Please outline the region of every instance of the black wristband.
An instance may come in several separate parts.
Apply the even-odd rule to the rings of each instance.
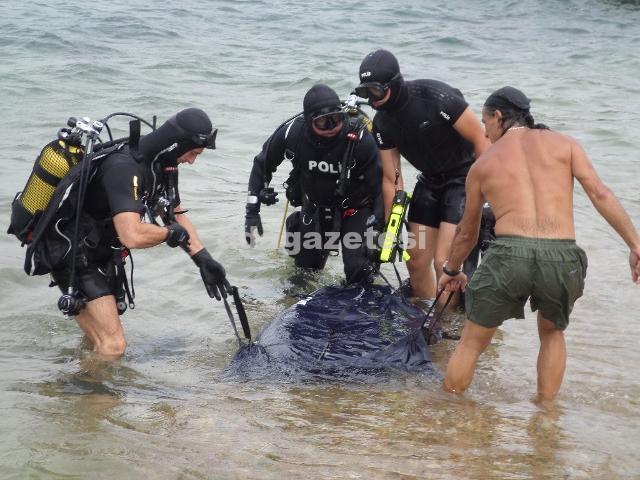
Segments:
[[[456,276],[461,273],[461,270],[460,269],[454,270],[449,270],[446,268],[447,264],[447,262],[446,261],[443,265],[442,270],[443,268],[443,273],[449,276],[453,276],[452,277]]]
[[[260,204],[255,204],[247,203],[245,209],[245,213],[248,214],[259,214],[260,212]]]

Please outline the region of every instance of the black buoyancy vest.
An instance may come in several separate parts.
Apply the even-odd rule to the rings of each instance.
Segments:
[[[285,158],[291,161],[293,167],[285,184],[287,197],[294,207],[302,204],[303,192],[300,184],[301,172],[305,159],[301,157],[304,152],[303,148],[313,148],[301,142],[302,136],[306,134],[304,130],[305,124],[303,120],[293,120],[285,132]],[[336,140],[342,145],[346,145],[340,159],[340,165],[336,173],[332,166],[324,165],[325,169],[340,175],[336,183],[328,193],[331,198],[338,198],[339,203],[345,198],[349,188],[350,177],[349,172],[354,166],[354,158],[355,150],[363,134],[363,125],[360,119],[350,118],[350,124],[346,131],[339,134],[342,138]],[[315,168],[319,168],[323,162],[316,162]],[[309,170],[311,167],[307,162],[306,166]]]

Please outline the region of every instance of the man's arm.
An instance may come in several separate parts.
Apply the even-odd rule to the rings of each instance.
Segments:
[[[113,216],[114,227],[121,242],[124,246],[130,249],[137,249],[153,247],[165,241],[168,235],[168,228],[142,222],[139,212],[122,212]]]
[[[265,141],[261,150],[254,158],[253,164],[249,179],[248,190],[251,196],[259,196],[261,190],[271,181],[273,174],[284,159],[286,140],[285,136],[291,125],[287,124],[281,126]]]
[[[470,107],[467,107],[462,114],[453,125],[453,128],[464,138],[473,144],[476,160],[490,145],[490,141],[486,138],[484,128],[473,112]]]
[[[188,217],[186,213],[185,213],[175,215],[176,220],[180,225],[186,229],[189,235],[189,250],[187,253],[192,256],[204,248],[204,246],[201,241],[198,235],[195,227]],[[174,210],[179,211],[183,211],[180,205]]]
[[[396,190],[403,190],[403,181],[400,163],[400,154],[397,148],[392,148],[379,151],[382,164],[382,192],[384,204],[384,211],[385,219],[388,218],[393,200]],[[397,186],[396,183],[396,174],[397,176]]]
[[[187,252],[200,271],[201,276],[206,289],[210,297],[219,300],[227,295],[231,288],[230,284],[226,279],[226,272],[224,268],[220,263],[213,259],[202,243],[193,224],[186,213],[175,214],[176,222],[183,227],[189,235],[188,248]],[[180,204],[174,209],[179,212],[183,210]]]
[[[609,188],[602,182],[583,149],[577,142],[572,141],[571,148],[571,166],[573,175],[581,184],[593,205],[602,217],[607,221],[626,243],[630,250],[629,262],[631,271],[632,281],[638,283],[640,276],[640,237],[638,233],[626,211]]]
[[[273,188],[268,187],[274,173],[285,157],[286,139],[290,129],[300,120],[296,119],[291,123],[279,126],[263,145],[261,152],[255,157],[249,179],[247,202],[245,206],[245,239],[252,248],[255,244],[255,231],[262,237],[263,229],[260,214],[261,202],[271,206],[278,201],[277,194]]]
[[[478,239],[484,203],[484,198],[481,191],[477,165],[474,165],[469,171],[466,180],[465,188],[466,196],[464,212],[462,219],[456,227],[456,230],[448,258],[447,263],[449,270],[458,269],[462,264],[477,243]]]

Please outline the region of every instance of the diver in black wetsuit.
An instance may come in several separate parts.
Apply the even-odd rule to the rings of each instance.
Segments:
[[[338,249],[338,237],[340,240],[347,284],[369,280],[376,267],[368,258],[368,246],[373,249],[373,229],[379,227],[383,214],[381,187],[382,172],[378,152],[372,136],[359,117],[351,117],[342,110],[339,96],[329,87],[318,83],[308,91],[303,100],[304,115],[280,126],[265,143],[262,150],[255,158],[249,181],[249,194],[246,207],[245,231],[248,244],[253,246],[255,229],[261,236],[263,232],[259,211],[261,202],[269,206],[278,200],[272,188],[268,187],[273,174],[286,157],[294,166],[286,183],[286,196],[291,205],[302,207],[287,218],[287,251],[295,260],[296,266],[317,269],[324,268],[329,253]]]
[[[75,281],[81,304],[87,303],[74,316],[97,354],[106,359],[116,358],[123,354],[126,344],[123,328],[119,316],[126,309],[123,288],[128,289],[122,265],[122,258],[131,249],[147,248],[165,242],[171,247],[181,246],[198,266],[209,295],[218,298],[225,293],[226,281],[224,268],[212,258],[202,244],[193,225],[181,206],[177,180],[178,165],[182,163],[192,164],[205,148],[215,148],[215,138],[217,131],[204,111],[191,107],[178,113],[152,132],[140,138],[138,146],[122,145],[100,161],[89,183],[83,204],[82,229],[75,270]],[[64,266],[51,272],[52,277],[65,294],[70,280],[70,258]],[[168,225],[164,226],[140,221],[146,212],[153,219],[160,215]]]
[[[380,49],[368,54],[361,63],[359,72],[360,84],[356,89],[356,95],[369,99],[369,103],[377,112],[373,121],[373,133],[379,148],[383,169],[383,194],[387,216],[395,191],[404,188],[399,159],[401,155],[421,172],[414,190],[408,214],[409,227],[412,237],[408,250],[411,260],[407,263],[413,295],[423,298],[435,298],[436,279],[433,274],[432,263],[439,279],[458,222],[462,217],[465,194],[465,177],[472,163],[489,145],[481,124],[458,89],[436,80],[423,80],[405,81],[401,75],[397,59],[388,51]]]

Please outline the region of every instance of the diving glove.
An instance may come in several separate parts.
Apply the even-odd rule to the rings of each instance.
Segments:
[[[344,282],[345,286],[357,284],[365,285],[373,283],[376,275],[379,271],[379,264],[370,260],[363,258],[361,262],[360,268],[347,272],[346,268],[344,273],[347,273],[347,277]]]
[[[201,276],[206,288],[208,295],[220,301],[222,297],[226,298],[227,291],[231,291],[231,287],[229,283],[226,279],[226,274],[225,270],[221,264],[213,259],[207,250],[204,248],[191,257],[195,264],[199,267]]]
[[[265,187],[260,191],[259,196],[260,203],[268,206],[273,205],[279,201],[278,197],[277,199],[278,192],[275,192],[273,187]]]
[[[255,204],[247,203],[246,207],[245,222],[245,237],[248,244],[253,247],[255,243],[254,231],[257,229],[259,235],[262,236],[263,234],[263,229],[260,216],[259,209],[259,204]]]
[[[165,241],[168,246],[172,248],[179,246],[183,246],[188,247],[190,238],[190,236],[186,229],[183,226],[176,222],[167,225],[168,232]]]

